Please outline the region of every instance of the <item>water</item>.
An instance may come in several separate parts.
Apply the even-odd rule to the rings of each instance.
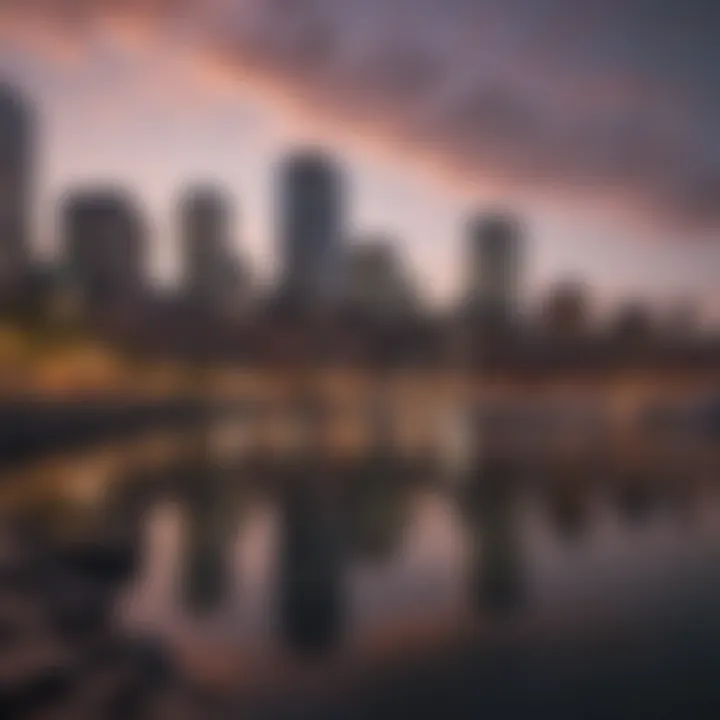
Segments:
[[[211,431],[152,434],[121,446],[107,446],[44,461],[4,478],[0,500],[7,515],[36,516],[57,543],[118,541],[138,548],[137,565],[115,600],[116,620],[124,632],[152,634],[184,659],[210,657],[236,667],[244,660],[272,664],[289,655],[361,655],[386,647],[407,645],[415,636],[441,637],[451,629],[506,623],[508,616],[543,625],[578,617],[589,622],[621,617],[633,622],[648,616],[648,609],[679,604],[692,588],[714,587],[720,579],[720,494],[706,468],[689,465],[671,492],[649,472],[649,491],[635,493],[635,486],[610,477],[589,483],[597,468],[577,462],[557,477],[531,463],[486,470],[463,480],[442,470],[446,465],[415,464],[382,453],[332,461],[277,452],[254,454],[243,424],[226,424]],[[496,478],[474,493],[473,476]]]

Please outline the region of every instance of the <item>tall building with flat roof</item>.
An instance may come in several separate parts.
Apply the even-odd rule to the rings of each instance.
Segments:
[[[352,309],[372,318],[383,319],[406,317],[417,309],[417,295],[408,273],[392,242],[385,238],[375,236],[349,246],[345,270],[345,303]]]
[[[617,343],[642,343],[655,335],[657,328],[657,320],[650,305],[639,299],[627,299],[620,302],[615,309],[610,321],[610,333]]]
[[[246,277],[240,260],[233,250],[233,206],[229,195],[220,187],[209,184],[200,184],[187,187],[180,198],[180,232],[182,240],[183,287],[188,298],[196,307],[213,312],[235,312],[244,301]]]
[[[470,315],[484,324],[494,327],[505,327],[512,323],[518,308],[521,242],[521,231],[519,223],[513,216],[500,213],[493,213],[474,219],[470,226],[467,290],[466,300]]]
[[[142,298],[144,287],[146,231],[139,209],[131,197],[122,191],[111,188],[75,192],[67,197],[62,208],[64,252],[70,281],[84,308],[92,312],[114,310],[130,307]]]
[[[330,306],[337,301],[341,287],[341,246],[343,234],[343,194],[340,173],[332,159],[322,152],[305,151],[290,156],[283,164],[279,183],[281,239],[280,244],[282,260],[281,295],[295,305],[305,308]]]
[[[579,280],[568,279],[557,283],[550,289],[543,303],[541,318],[541,325],[544,333],[555,338],[580,336],[588,330],[590,304],[586,286]]]
[[[17,90],[9,86],[0,84],[0,296],[12,295],[21,285],[27,268],[29,253],[29,228],[32,185],[34,119],[30,108]]]

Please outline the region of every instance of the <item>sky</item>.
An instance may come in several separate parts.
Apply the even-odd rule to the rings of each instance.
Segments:
[[[274,192],[278,160],[298,145],[321,144],[336,154],[345,174],[349,235],[353,242],[380,231],[391,238],[432,301],[452,301],[460,287],[468,217],[501,206],[519,214],[526,230],[525,293],[534,298],[555,281],[580,277],[588,283],[600,308],[639,295],[663,305],[694,295],[708,315],[720,319],[720,76],[720,4],[705,0],[283,0],[0,0],[0,79],[19,85],[37,110],[39,167],[36,224],[38,251],[52,253],[57,244],[56,203],[69,188],[98,181],[128,184],[139,197],[153,228],[152,272],[170,282],[177,267],[174,203],[185,181],[223,181],[238,201],[236,242],[261,279],[270,281],[277,269]]]

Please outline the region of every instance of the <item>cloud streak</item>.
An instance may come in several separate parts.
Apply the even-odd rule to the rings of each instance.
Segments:
[[[448,171],[468,181],[494,179],[531,190],[614,196],[634,208],[692,227],[720,228],[720,43],[720,8],[709,0],[587,0],[414,0],[186,0],[182,4],[165,0],[22,0],[5,0],[0,18],[55,24],[59,32],[89,35],[97,18],[125,22],[202,48],[222,70],[249,78],[290,96],[306,111],[334,120],[348,135],[379,134],[390,144],[441,163]]]

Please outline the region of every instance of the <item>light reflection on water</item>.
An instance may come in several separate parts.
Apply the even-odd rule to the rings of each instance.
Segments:
[[[692,521],[665,508],[652,513],[637,524],[629,523],[610,499],[596,501],[581,535],[570,539],[557,531],[541,503],[531,495],[520,499],[517,526],[526,599],[522,613],[559,614],[567,610],[623,612],[672,593],[679,581],[718,577],[720,554],[720,498],[709,494],[699,505]],[[271,498],[252,499],[226,545],[215,548],[228,575],[227,592],[210,613],[197,615],[183,597],[184,572],[189,572],[185,550],[187,514],[178,503],[161,502],[145,520],[145,565],[124,599],[124,621],[131,627],[145,627],[185,642],[240,646],[248,650],[277,649],[280,643],[274,619],[278,590],[277,550],[280,518]],[[371,637],[415,620],[466,616],[474,611],[470,590],[474,573],[483,571],[474,565],[467,534],[474,532],[464,521],[454,497],[428,488],[415,488],[408,498],[404,527],[398,529],[396,543],[385,558],[348,558],[346,572],[347,601],[344,640],[349,647],[366,643]]]
[[[272,508],[259,502],[242,526],[238,527],[227,544],[216,548],[221,563],[225,565],[228,576],[226,591],[219,599],[219,604],[207,613],[197,614],[189,607],[185,596],[187,585],[197,579],[183,575],[193,570],[188,567],[184,551],[186,524],[182,506],[172,501],[162,501],[148,515],[144,530],[145,550],[141,570],[121,600],[121,614],[124,623],[133,628],[144,629],[187,642],[222,644],[241,642],[249,648],[268,645],[272,639],[270,620],[272,575],[275,552],[277,517]]]
[[[288,522],[280,484],[244,471],[236,462],[249,445],[244,427],[235,425],[207,438],[169,437],[145,438],[130,449],[101,449],[42,465],[46,470],[29,472],[25,491],[7,491],[5,499],[30,506],[53,500],[52,510],[75,531],[106,532],[98,518],[107,518],[107,526],[141,544],[140,565],[117,604],[123,626],[160,635],[179,645],[275,652],[285,643],[279,617],[283,589],[293,582],[283,577],[282,548],[307,543],[299,562],[307,563],[310,573],[328,543],[338,547],[338,565],[323,570],[332,575],[317,580],[326,602],[338,593],[341,644],[348,648],[360,647],[403,626],[449,618],[465,621],[484,612],[476,589],[494,562],[501,581],[517,582],[518,615],[561,615],[566,612],[642,613],[643,604],[669,599],[688,582],[720,580],[720,495],[707,483],[689,492],[685,505],[664,497],[628,514],[612,485],[580,492],[577,508],[563,493],[549,504],[546,489],[524,484],[511,492],[507,517],[497,532],[488,530],[488,516],[469,506],[461,486],[444,478],[396,477],[386,472],[362,479],[354,494],[341,497],[328,513],[341,519],[326,526],[328,514],[300,518],[300,526],[318,530],[317,535],[282,538]],[[325,492],[310,492],[310,505]],[[77,519],[81,516],[95,518],[86,526]],[[333,488],[347,481],[335,479]],[[584,482],[581,471],[574,480]]]

